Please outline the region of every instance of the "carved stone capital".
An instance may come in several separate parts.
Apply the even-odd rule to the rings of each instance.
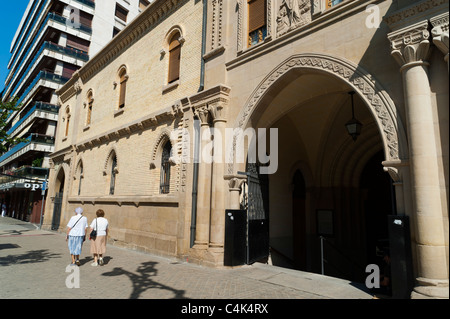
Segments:
[[[230,191],[233,190],[235,190],[240,191],[240,189],[243,183],[244,183],[247,181],[247,177],[243,175],[225,175],[224,179],[228,180],[228,183]]]
[[[216,102],[208,104],[208,109],[211,115],[213,122],[221,121],[225,121],[224,110],[224,103],[219,101],[216,101]]]
[[[201,106],[199,106],[194,109],[194,114],[200,119],[202,127],[204,125],[209,125],[209,111],[206,104]]]
[[[427,63],[430,52],[430,33],[428,29],[428,21],[425,20],[418,23],[388,34],[388,38],[391,44],[391,54],[402,68],[408,65],[415,65],[418,63]]]
[[[430,22],[433,27],[431,31],[433,38],[433,42],[440,51],[444,54],[444,58],[447,63],[449,59],[449,13],[447,12],[430,19]]]

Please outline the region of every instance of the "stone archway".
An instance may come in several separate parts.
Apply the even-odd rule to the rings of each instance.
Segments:
[[[281,79],[288,73],[294,70],[306,70],[322,72],[337,78],[343,81],[355,90],[355,91],[365,103],[373,115],[378,127],[382,140],[386,162],[397,162],[408,157],[407,140],[405,130],[398,114],[394,103],[378,81],[369,73],[359,66],[349,61],[343,59],[322,54],[306,53],[292,56],[281,63],[269,74],[260,83],[253,92],[240,112],[234,124],[234,128],[246,129],[249,125],[249,122],[255,110],[268,93],[272,86]],[[227,163],[234,163],[235,149],[236,144],[234,140],[233,146],[234,150],[229,153],[233,158],[229,158]],[[228,169],[228,174],[234,174],[236,169],[235,164],[229,164]]]

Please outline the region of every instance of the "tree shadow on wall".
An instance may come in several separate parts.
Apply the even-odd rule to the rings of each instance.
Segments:
[[[133,287],[133,290],[129,298],[132,299],[138,299],[141,295],[141,294],[149,289],[159,289],[164,290],[171,291],[174,295],[172,299],[184,299],[185,290],[178,290],[165,285],[158,283],[151,278],[157,275],[157,270],[155,266],[158,262],[144,262],[137,269],[137,274],[123,269],[119,267],[115,267],[112,271],[101,274],[104,276],[120,276],[124,275],[128,277],[132,283]]]
[[[62,254],[53,253],[46,249],[41,250],[34,250],[18,255],[10,255],[0,258],[0,266],[8,266],[21,264],[38,263],[45,262],[53,258],[59,258]]]

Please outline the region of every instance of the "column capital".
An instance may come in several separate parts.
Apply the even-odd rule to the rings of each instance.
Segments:
[[[399,64],[401,66],[401,70],[409,66],[428,64],[427,60],[428,60],[430,52],[430,33],[428,29],[428,20],[424,20],[420,22],[399,30],[389,33],[388,36],[391,46],[391,54]]]
[[[221,100],[218,100],[208,104],[208,109],[214,123],[220,121],[225,122],[225,114],[224,108],[226,101],[219,99]]]
[[[430,22],[433,27],[431,31],[433,39],[433,42],[436,46],[444,55],[444,59],[447,63],[449,59],[449,13],[447,12],[436,16],[430,19]]]
[[[201,126],[205,126],[209,125],[209,121],[210,117],[208,107],[205,103],[204,105],[198,106],[194,109],[194,114],[199,118],[201,122]]]

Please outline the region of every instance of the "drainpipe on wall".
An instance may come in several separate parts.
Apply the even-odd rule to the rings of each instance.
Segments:
[[[198,174],[199,160],[200,146],[199,148],[200,140],[200,127],[197,131],[197,128],[194,123],[194,129],[196,138],[194,142],[195,143],[194,152],[193,182],[192,195],[192,199],[190,237],[190,247],[193,248],[195,240],[196,225],[197,209],[198,187]],[[201,53],[200,86],[198,92],[204,91],[205,66],[205,62],[203,56],[205,55],[206,47],[206,38],[207,16],[207,0],[203,0],[203,8],[202,31],[202,46]]]

